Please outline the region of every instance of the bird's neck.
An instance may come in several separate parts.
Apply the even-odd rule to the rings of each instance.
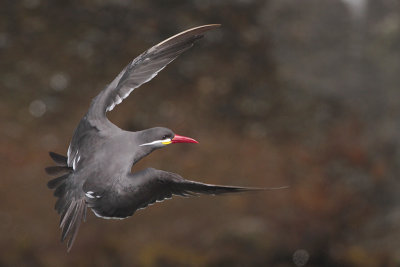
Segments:
[[[137,163],[139,161],[146,156],[150,154],[153,150],[154,149],[146,148],[140,148],[134,153],[133,158],[133,164]]]
[[[132,166],[133,165],[135,164],[143,158],[151,153],[155,150],[154,147],[148,146],[141,146],[139,145],[146,141],[141,142],[143,141],[142,140],[136,136],[135,138],[134,136],[132,137],[134,141],[132,143],[134,147],[133,148]]]

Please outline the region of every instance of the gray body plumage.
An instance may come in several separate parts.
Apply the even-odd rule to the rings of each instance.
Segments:
[[[55,189],[54,194],[58,198],[55,208],[61,216],[60,226],[62,230],[62,241],[68,238],[68,250],[71,248],[77,234],[81,221],[85,220],[87,207],[91,208],[97,216],[107,218],[123,218],[133,215],[137,209],[143,208],[152,203],[177,195],[186,196],[196,194],[217,194],[253,190],[249,188],[211,185],[186,180],[177,174],[149,168],[144,170],[131,173],[132,166],[142,158],[163,145],[161,141],[173,139],[175,134],[171,130],[159,127],[137,132],[130,132],[122,130],[108,120],[105,113],[111,110],[132,92],[136,88],[150,80],[169,63],[193,45],[195,41],[202,37],[203,33],[219,25],[205,25],[182,32],[151,48],[129,63],[113,81],[94,98],[87,113],[80,122],[75,131],[69,147],[67,157],[62,156],[51,152],[50,155],[58,166],[45,169],[51,175],[62,175],[48,182],[49,188]]]

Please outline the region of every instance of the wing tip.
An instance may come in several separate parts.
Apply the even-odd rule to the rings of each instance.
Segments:
[[[230,186],[223,185],[205,184],[191,181],[191,185],[195,186],[196,187],[200,186],[199,188],[195,188],[195,190],[189,189],[188,190],[188,191],[202,194],[210,194],[217,195],[235,193],[253,192],[264,191],[270,191],[275,190],[286,189],[290,187],[291,186],[271,187],[252,187]],[[206,191],[202,191],[202,189],[206,189],[204,188],[208,189]]]
[[[151,48],[150,49],[157,47],[160,47],[164,45],[168,45],[171,42],[175,40],[175,41],[188,36],[186,35],[196,35],[203,36],[203,35],[205,32],[215,28],[217,28],[221,26],[221,24],[205,24],[207,25],[203,25],[195,27],[188,29],[170,37],[159,43]]]
[[[218,23],[215,23],[211,24],[207,24],[195,27],[188,30],[188,31],[197,29],[202,28],[208,28],[212,29],[213,28],[217,28],[222,26],[223,25]]]
[[[291,187],[289,186],[281,186],[279,187],[237,187],[238,191],[236,192],[243,192],[260,191],[269,191],[276,190],[287,189]]]

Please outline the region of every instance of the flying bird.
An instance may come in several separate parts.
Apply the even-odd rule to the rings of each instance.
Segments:
[[[109,219],[123,219],[133,215],[135,211],[155,202],[170,198],[174,195],[187,196],[202,194],[220,194],[255,190],[259,188],[250,188],[207,184],[184,179],[178,174],[150,168],[131,173],[132,166],[155,150],[176,143],[199,143],[194,139],[176,134],[172,130],[161,127],[157,127],[135,132],[122,130],[107,119],[106,113],[122,102],[136,88],[154,78],[160,71],[181,54],[193,46],[196,41],[203,37],[204,33],[219,26],[214,24],[201,26],[187,30],[169,38],[147,50],[132,61],[118,74],[116,78],[99,93],[93,100],[86,115],[82,118],[75,130],[66,157],[50,151],[50,156],[58,166],[46,167],[47,174],[59,177],[49,181],[47,185],[51,189],[55,189],[54,196],[58,198],[55,205],[55,209],[60,215],[61,241],[68,240],[66,249],[70,250],[76,238],[81,221],[85,221],[87,208],[91,209],[97,217]]]

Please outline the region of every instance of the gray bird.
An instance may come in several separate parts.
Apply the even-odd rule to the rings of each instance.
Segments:
[[[190,29],[171,37],[147,50],[128,64],[109,85],[104,88],[93,100],[88,111],[76,128],[67,153],[67,157],[51,152],[50,156],[58,165],[46,168],[46,172],[50,175],[61,176],[51,180],[47,184],[50,189],[55,189],[54,196],[58,198],[54,208],[60,215],[61,241],[68,239],[67,247],[69,251],[74,243],[81,221],[85,220],[87,207],[91,208],[96,216],[109,219],[122,219],[133,215],[135,211],[155,202],[170,198],[174,195],[185,196],[200,194],[220,194],[253,190],[260,190],[256,188],[249,188],[206,184],[184,179],[178,174],[150,168],[131,173],[131,167],[141,159],[155,150],[174,143],[198,143],[194,139],[178,135],[169,129],[160,127],[134,132],[122,130],[107,119],[106,112],[111,111],[116,105],[120,103],[136,88],[149,81],[168,64],[188,49],[208,31],[219,26],[214,24]]]

